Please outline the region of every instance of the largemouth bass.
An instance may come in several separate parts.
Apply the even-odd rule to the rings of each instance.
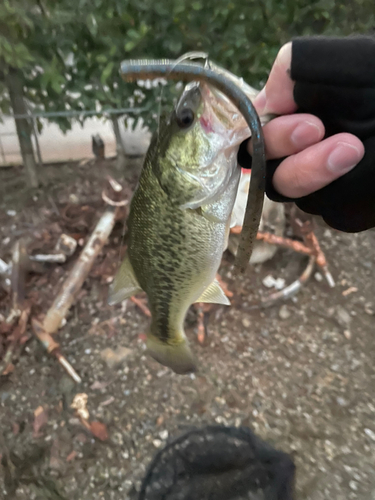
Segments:
[[[128,245],[127,254],[110,289],[109,304],[115,304],[143,290],[147,295],[152,316],[150,329],[147,335],[147,351],[154,359],[178,373],[187,373],[196,370],[196,363],[184,332],[184,320],[188,309],[194,302],[208,302],[228,305],[229,301],[215,279],[228,238],[231,214],[237,191],[241,171],[237,164],[238,145],[249,135],[248,126],[234,105],[220,92],[205,83],[190,83],[185,89],[175,109],[169,119],[160,124],[158,132],[154,135],[147,153],[138,186],[132,199],[128,221]]]

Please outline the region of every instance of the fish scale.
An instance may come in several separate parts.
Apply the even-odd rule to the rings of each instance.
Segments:
[[[159,323],[167,314],[167,324],[162,325],[169,329],[176,321],[180,322],[180,306],[184,302],[189,302],[188,306],[201,296],[202,283],[208,285],[212,282],[221,259],[225,232],[225,224],[215,224],[205,219],[192,210],[182,210],[171,202],[160,186],[152,171],[151,161],[146,166],[142,176],[142,188],[135,193],[132,205],[132,211],[129,221],[129,256],[135,268],[139,269],[137,276],[140,286],[148,294],[153,323]],[[154,204],[149,205],[143,193],[153,191]],[[207,253],[206,242],[215,249]],[[179,314],[171,315],[171,310],[177,310]],[[161,335],[168,337],[167,331]]]

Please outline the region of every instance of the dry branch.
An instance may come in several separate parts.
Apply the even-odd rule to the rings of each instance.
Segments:
[[[151,317],[151,312],[142,300],[133,296],[129,298],[147,317]]]
[[[44,332],[53,333],[57,331],[71,306],[74,302],[78,293],[91,269],[95,259],[106,242],[115,224],[117,211],[116,207],[109,206],[101,217],[80,256],[62,286],[60,291],[46,315],[43,325]]]
[[[30,306],[26,306],[20,314],[19,320],[10,337],[11,341],[9,346],[6,351],[2,362],[0,365],[0,375],[7,371],[9,364],[11,363],[17,347],[21,338],[25,333],[30,313]]]
[[[33,331],[35,335],[46,349],[48,353],[56,357],[58,361],[65,370],[72,378],[76,383],[80,383],[81,379],[74,369],[66,359],[61,353],[59,349],[59,345],[52,337],[49,333],[45,331],[41,323],[35,319],[33,319],[32,322]]]

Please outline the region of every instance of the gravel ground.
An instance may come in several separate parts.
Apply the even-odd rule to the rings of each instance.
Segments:
[[[142,335],[147,330],[148,319],[132,301],[111,308],[106,304],[109,276],[117,264],[122,227],[116,229],[57,337],[64,354],[83,379],[81,386],[75,385],[53,358],[47,355],[39,343],[30,336],[12,374],[0,379],[0,454],[14,456],[10,482],[20,480],[12,499],[66,498],[84,500],[132,498],[153,455],[169,440],[191,427],[212,423],[249,426],[261,437],[293,457],[297,466],[296,500],[375,500],[375,230],[351,236],[332,230],[318,221],[317,234],[337,284],[333,290],[317,274],[294,299],[265,310],[251,307],[260,296],[268,292],[262,282],[266,276],[283,277],[289,284],[303,269],[306,259],[288,250],[279,250],[271,261],[250,268],[245,277],[235,280],[230,271],[233,258],[225,253],[220,274],[234,293],[231,307],[215,306],[210,315],[206,346],[199,345],[196,339],[194,312],[189,315],[186,330],[199,361],[199,372],[190,376],[178,376],[145,356]],[[0,215],[0,256],[6,256],[20,231],[29,232],[54,220],[50,197],[59,208],[75,193],[82,203],[97,199],[102,177],[112,165],[66,165],[63,170],[53,167],[43,190],[34,193],[34,198],[24,190],[20,196],[14,174],[1,172],[3,193]],[[76,393],[87,393],[90,419],[106,424],[108,439],[96,439],[80,423],[70,405]],[[68,265],[49,270],[48,279],[33,278],[29,284],[29,294],[35,289],[41,298],[38,308],[45,311]],[[35,412],[41,406],[45,418],[44,425],[36,430]],[[4,476],[7,471],[0,466],[0,498],[5,498]],[[8,303],[4,294],[0,312],[5,314]],[[117,363],[106,348],[115,351],[122,360]],[[18,214],[12,217],[5,212],[13,208]]]

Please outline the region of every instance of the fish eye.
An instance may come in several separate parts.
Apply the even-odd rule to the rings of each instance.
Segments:
[[[193,124],[195,117],[194,112],[189,108],[183,108],[176,116],[177,123],[180,128],[187,128]]]

